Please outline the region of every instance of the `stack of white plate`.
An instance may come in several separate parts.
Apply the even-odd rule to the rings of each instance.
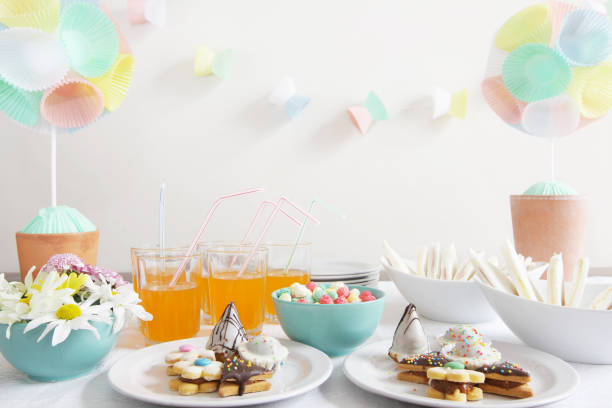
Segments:
[[[341,281],[348,284],[367,286],[376,286],[378,282],[380,274],[380,266],[360,262],[346,261],[320,261],[315,260],[312,265],[311,278],[312,281],[325,283]]]

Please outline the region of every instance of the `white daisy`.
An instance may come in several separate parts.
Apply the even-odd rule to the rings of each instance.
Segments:
[[[48,273],[41,273],[33,283],[26,283],[27,288],[27,296],[30,296],[29,300],[30,312],[22,317],[27,320],[32,320],[44,315],[48,315],[50,313],[54,313],[64,304],[74,303],[73,295],[75,291],[70,288],[58,289],[69,277],[65,274],[60,275],[55,271]]]
[[[36,342],[39,342],[53,329],[52,346],[59,344],[65,340],[70,334],[72,330],[88,330],[93,332],[97,339],[101,338],[96,328],[90,324],[90,321],[95,321],[112,324],[109,307],[104,305],[90,305],[94,302],[87,300],[79,305],[73,301],[62,305],[53,313],[46,313],[35,318],[27,324],[24,333],[26,333],[46,323],[47,325]]]
[[[0,323],[9,325],[8,326],[5,333],[6,338],[10,339],[10,331],[13,324],[24,319],[21,317],[30,311],[29,305],[22,301],[26,288],[21,282],[12,282],[10,283],[4,278],[4,274],[0,274]]]
[[[139,304],[141,301],[138,295],[130,285],[123,285],[113,290],[110,283],[103,283],[99,285],[91,281],[86,283],[88,291],[92,293],[89,299],[93,298],[100,301],[100,304],[107,305],[112,308],[114,317],[113,332],[116,333],[121,330],[125,323],[126,318],[131,318],[135,317],[141,320],[148,321],[152,320],[153,316],[149,313]]]

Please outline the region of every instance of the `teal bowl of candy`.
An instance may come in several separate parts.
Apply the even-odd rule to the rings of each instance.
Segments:
[[[53,347],[51,343],[53,331],[39,342],[36,342],[47,325],[42,325],[24,334],[26,323],[17,323],[12,325],[9,340],[5,336],[7,324],[0,324],[0,352],[9,363],[29,376],[33,380],[45,382],[61,381],[82,376],[90,372],[99,364],[115,345],[119,333],[113,333],[111,325],[99,322],[90,322],[99,332],[100,340],[89,330],[72,330],[67,339]]]
[[[286,287],[273,292],[272,296],[278,319],[283,330],[290,339],[312,346],[324,352],[330,356],[340,356],[348,354],[367,340],[375,331],[383,314],[385,299],[385,293],[379,289],[356,285],[346,285],[351,289],[357,289],[362,293],[369,291],[375,299],[363,302],[336,304],[298,303],[278,299],[282,294],[287,291]]]

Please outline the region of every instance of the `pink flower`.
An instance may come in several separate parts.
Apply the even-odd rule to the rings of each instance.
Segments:
[[[124,280],[120,274],[113,270],[98,266],[94,266],[87,264],[78,272],[82,273],[87,274],[97,279],[102,282],[106,282],[110,283],[113,287],[117,287],[122,286],[128,283]]]
[[[84,260],[73,254],[67,253],[65,254],[61,254],[53,255],[41,269],[41,272],[49,272],[54,270],[60,273],[67,271],[78,271],[85,266]]]

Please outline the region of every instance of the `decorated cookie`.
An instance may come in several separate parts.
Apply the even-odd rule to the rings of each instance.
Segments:
[[[529,385],[531,378],[529,373],[515,363],[507,362],[491,365],[486,365],[476,370],[485,374],[485,382],[478,385],[485,393],[489,393],[517,398],[526,398],[534,396],[533,391]]]
[[[485,375],[481,372],[470,370],[466,370],[462,364],[457,362],[451,362],[442,367],[435,367],[427,370],[427,377],[429,380],[429,386],[427,390],[427,396],[431,398],[450,400],[459,402],[474,401],[482,399],[483,393],[481,389],[476,386],[476,384],[482,384],[485,380]]]
[[[466,342],[470,343],[475,342],[482,342],[484,341],[483,337],[476,329],[471,326],[467,324],[459,324],[446,330],[444,334],[438,337],[438,340],[441,346],[445,346],[451,344]]]
[[[442,367],[450,361],[441,356],[439,352],[431,352],[422,354],[410,356],[410,357],[399,362],[397,367],[400,371],[397,375],[398,380],[416,383],[427,384],[428,382],[426,373],[429,368],[436,367]]]
[[[226,307],[221,318],[214,327],[207,343],[206,348],[211,350],[215,353],[217,360],[224,361],[227,357],[235,355],[238,345],[248,340],[248,337],[238,315],[237,309],[232,301]]]
[[[166,371],[169,376],[176,376],[180,375],[183,369],[193,364],[197,359],[204,358],[215,360],[215,354],[210,350],[201,347],[197,348],[190,344],[185,344],[180,346],[178,350],[165,355],[165,362],[168,366]]]
[[[416,308],[413,304],[409,304],[406,308],[396,328],[392,344],[387,354],[395,361],[399,362],[407,359],[415,355],[419,355],[430,352],[430,349],[426,335],[420,321]]]
[[[199,358],[182,368],[179,377],[171,380],[169,385],[172,390],[176,390],[180,395],[193,395],[199,393],[205,393],[217,391],[221,377],[223,367],[223,363],[214,360],[214,355],[213,358]]]
[[[278,340],[272,337],[262,335],[258,335],[251,338],[247,341],[238,346],[238,351],[241,358],[255,365],[261,366],[268,370],[274,370],[283,365],[288,355],[288,349],[281,344]]]
[[[454,344],[449,344],[443,347],[440,353],[448,360],[461,362],[466,367],[473,370],[484,366],[494,364],[501,359],[501,353],[490,345],[490,343],[485,343],[481,341],[472,342],[466,339],[465,341]]]
[[[263,367],[254,364],[250,361],[246,360],[237,355],[227,358],[223,366],[219,389],[219,395],[222,397],[237,395],[242,395],[246,393],[260,392],[269,390],[272,386],[267,380],[272,378],[274,372]]]

